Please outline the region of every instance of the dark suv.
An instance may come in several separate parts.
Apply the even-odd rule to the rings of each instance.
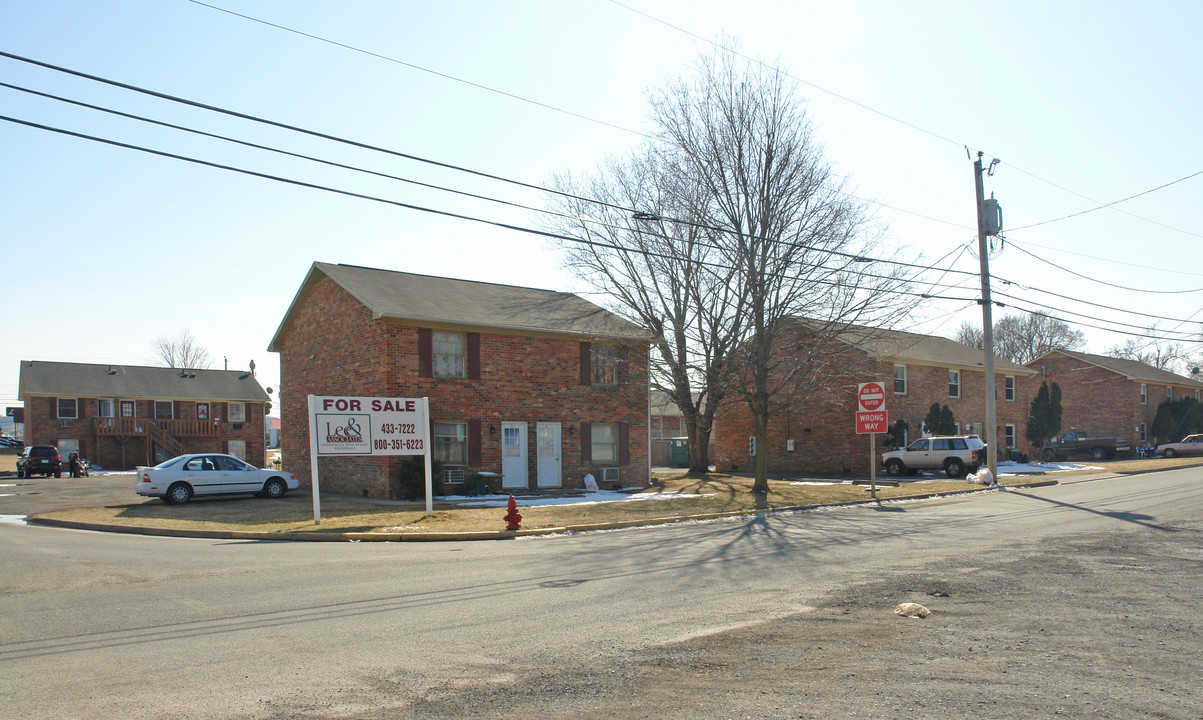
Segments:
[[[31,477],[35,474],[42,474],[48,477],[52,474],[57,478],[61,478],[61,457],[56,447],[49,445],[33,445],[25,447],[17,460],[16,467],[18,479]]]

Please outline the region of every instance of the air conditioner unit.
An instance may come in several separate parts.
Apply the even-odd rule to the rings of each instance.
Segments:
[[[465,477],[465,473],[464,469],[445,469],[443,481],[446,484],[459,484],[464,482]]]
[[[68,427],[74,427],[76,422],[72,419],[62,419],[61,422],[61,427],[67,428]]]
[[[604,468],[599,468],[600,482],[605,483],[617,483],[619,480],[619,468],[615,467],[602,467]]]

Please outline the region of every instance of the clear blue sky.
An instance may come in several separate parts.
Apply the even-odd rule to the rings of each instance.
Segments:
[[[1083,325],[1154,324],[1164,331],[1198,330],[1203,300],[1203,287],[1197,219],[1203,174],[1110,208],[1050,223],[1203,171],[1200,134],[1203,4],[1192,2],[847,2],[528,0],[463,2],[212,0],[224,9],[356,48],[349,49],[182,0],[0,0],[0,50],[146,88],[536,185],[561,172],[588,173],[609,154],[625,154],[648,130],[646,91],[684,73],[720,34],[751,56],[781,63],[801,84],[817,133],[836,169],[890,227],[890,239],[909,255],[976,272],[977,260],[962,249],[974,236],[973,175],[964,145],[1002,160],[986,187],[1002,202],[1009,243],[991,259],[994,275],[1035,289],[995,284],[1027,307],[1054,312],[1087,332],[1094,353],[1127,338]],[[254,359],[265,387],[279,384],[278,357],[265,349],[312,261],[318,260],[556,289],[579,290],[548,243],[523,233],[273,182],[0,122],[0,250],[8,293],[0,323],[0,406],[15,404],[20,359],[152,364],[154,338],[188,328],[221,365],[242,369]],[[528,227],[538,226],[534,214],[186,135],[0,88],[0,115],[440,210]],[[544,204],[536,192],[218,116],[0,57],[0,81],[356,166],[535,206]],[[933,301],[912,329],[946,335],[981,312],[965,303]],[[1063,299],[1049,293],[1156,316],[1149,319]],[[976,297],[975,279],[949,275],[966,288],[944,294]]]

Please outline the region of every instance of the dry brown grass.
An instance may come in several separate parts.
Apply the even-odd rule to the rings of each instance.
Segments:
[[[372,501],[345,497],[323,496],[321,526],[314,526],[311,497],[295,493],[277,501],[248,498],[201,499],[184,506],[169,506],[158,500],[116,506],[85,508],[50,513],[42,517],[80,522],[187,530],[230,530],[269,533],[345,533],[350,532],[410,534],[503,531],[505,508],[473,508],[451,503],[436,503],[433,516],[427,519],[423,502]],[[672,499],[535,507],[521,507],[523,503],[537,500],[518,497],[523,530],[618,524],[639,524],[665,520],[863,501],[871,498],[865,487],[851,484],[798,485],[772,480],[768,496],[752,495],[750,478],[718,474],[695,478],[679,472],[658,476],[658,486],[645,491],[681,496]],[[898,488],[878,487],[879,499],[896,499],[969,490],[978,487],[964,481],[932,480],[904,482]],[[1124,473],[1203,464],[1203,459],[1181,458],[1106,462],[1106,471]],[[1017,485],[1045,479],[1038,476],[1004,478],[1005,485]],[[1097,470],[1085,470],[1056,474],[1060,479]]]

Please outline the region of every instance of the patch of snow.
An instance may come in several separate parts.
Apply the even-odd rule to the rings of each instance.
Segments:
[[[1007,475],[1022,475],[1061,472],[1080,470],[1103,470],[1104,468],[1097,466],[1093,466],[1071,463],[1058,463],[1054,462],[1042,463],[1038,462],[1020,463],[1012,461],[1003,461],[998,463],[998,471],[1000,476]]]
[[[533,507],[575,505],[640,501],[667,500],[682,498],[694,498],[707,497],[711,495],[654,492],[648,493],[636,493],[602,490],[567,496],[514,496],[520,507]],[[440,500],[453,502],[462,507],[505,507],[508,503],[509,495],[488,495],[475,497],[467,496],[441,496]]]
[[[8,515],[0,514],[0,524],[26,525],[26,515]]]

